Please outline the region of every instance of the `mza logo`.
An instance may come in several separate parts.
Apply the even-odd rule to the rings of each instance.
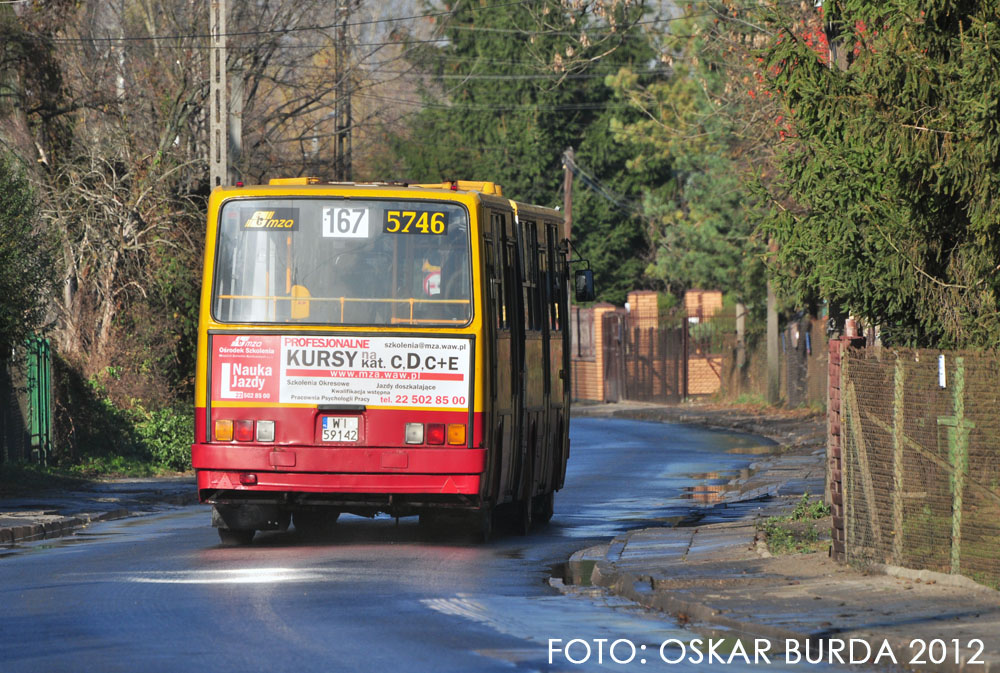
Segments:
[[[248,336],[238,336],[231,342],[231,347],[255,347],[259,348],[263,345],[261,341],[251,341]]]
[[[272,210],[240,209],[243,222],[243,230],[265,229],[295,230],[297,228],[298,208],[277,208]]]

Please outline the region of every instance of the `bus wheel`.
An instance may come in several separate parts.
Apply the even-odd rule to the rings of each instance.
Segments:
[[[218,528],[217,530],[222,544],[225,546],[242,546],[250,544],[255,535],[255,529],[238,529]]]
[[[493,510],[487,507],[475,512],[473,518],[474,526],[473,531],[478,541],[482,543],[489,542],[492,535],[493,523]]]
[[[515,503],[514,521],[516,533],[523,536],[529,535],[533,521],[533,499],[529,496],[523,500]]]
[[[533,513],[534,519],[544,524],[550,521],[554,513],[554,490],[547,493],[533,498]]]

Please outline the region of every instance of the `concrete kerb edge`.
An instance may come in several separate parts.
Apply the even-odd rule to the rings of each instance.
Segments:
[[[123,508],[100,512],[83,512],[46,522],[4,527],[0,528],[0,546],[69,536],[92,523],[115,520],[143,515],[146,513]],[[187,494],[155,498],[144,502],[148,503],[152,502],[180,506],[197,503],[196,494],[186,495]]]
[[[808,643],[814,646],[825,643],[841,635],[838,631],[829,629],[819,632],[802,632],[764,624],[743,621],[724,616],[717,610],[703,603],[678,598],[667,591],[653,589],[653,583],[650,577],[619,571],[611,561],[596,561],[591,577],[592,584],[646,608],[685,620],[695,631],[717,638],[737,639],[747,643],[759,639],[766,640],[770,645],[769,653],[776,654],[785,652],[787,643],[791,641],[797,642],[800,650]],[[965,660],[958,663],[950,660],[939,664],[915,665],[900,661],[899,665],[912,670],[940,673],[963,673],[974,670],[980,673],[999,673],[1000,668],[988,661],[983,665],[969,666]],[[893,653],[910,652],[910,643],[908,639],[851,632],[847,632],[844,637],[864,641],[869,645],[873,656],[877,656],[884,643],[888,643]],[[878,666],[890,664],[882,661]]]
[[[57,538],[70,535],[78,530],[98,521],[106,521],[123,518],[133,515],[128,509],[118,509],[106,512],[80,513],[73,516],[64,517],[43,523],[36,523],[0,528],[0,545],[11,544]]]

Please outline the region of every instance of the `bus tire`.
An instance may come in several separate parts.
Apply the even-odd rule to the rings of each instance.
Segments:
[[[554,513],[554,491],[549,491],[548,493],[534,497],[533,502],[533,516],[535,520],[543,524],[549,523]]]
[[[515,503],[514,518],[515,529],[518,535],[525,536],[529,535],[533,522],[533,504],[531,496],[527,496],[524,500],[519,501]]]
[[[474,525],[473,532],[478,542],[485,543],[489,542],[492,536],[493,524],[493,510],[487,507],[477,511],[474,515],[473,519]]]
[[[255,529],[230,529],[221,527],[217,529],[222,545],[227,546],[244,546],[251,543],[255,535]]]

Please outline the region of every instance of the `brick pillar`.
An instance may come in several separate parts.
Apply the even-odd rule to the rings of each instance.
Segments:
[[[838,562],[846,562],[846,525],[843,483],[843,467],[841,415],[841,370],[842,358],[848,347],[861,347],[865,339],[856,337],[841,337],[828,340],[829,358],[828,419],[827,474],[827,488],[826,499],[832,510],[832,542],[831,557]]]
[[[826,499],[832,510],[832,543],[831,558],[842,563],[846,560],[844,513],[841,449],[841,357],[844,340],[838,338],[828,340],[829,357],[828,422],[827,465],[827,488]]]

